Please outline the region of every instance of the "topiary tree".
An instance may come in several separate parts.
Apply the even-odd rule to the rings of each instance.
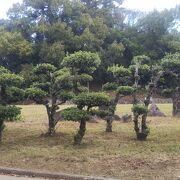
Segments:
[[[134,129],[136,133],[137,139],[140,140],[146,140],[147,137],[150,131],[148,127],[147,128],[147,124],[146,121],[148,112],[148,108],[150,101],[151,93],[149,93],[147,97],[147,99],[146,97],[144,103],[139,104],[137,103],[134,104],[132,109],[134,116]],[[141,127],[139,127],[139,121],[138,121],[140,116],[142,116]]]
[[[85,90],[84,85],[86,85],[86,83],[88,83],[93,80],[92,74],[94,73],[94,72],[99,66],[101,62],[101,61],[97,53],[93,53],[84,51],[78,51],[80,52],[76,52],[73,54],[69,55],[63,59],[62,64],[62,65],[70,70],[71,77],[73,85],[73,90],[76,95],[81,92]]]
[[[8,103],[15,102],[20,100],[23,99],[24,95],[24,91],[21,89],[20,88],[21,83],[23,82],[23,78],[22,77],[11,72],[5,68],[1,66],[0,67],[0,142],[2,138],[2,133],[5,126],[4,123],[5,120],[12,120],[17,118],[20,114],[21,113],[20,108],[19,108],[15,106],[9,106]]]
[[[161,61],[161,64],[163,69],[163,73],[161,78],[158,84],[161,90],[166,97],[171,97],[173,102],[173,113],[172,111],[173,116],[180,116],[180,53],[177,53],[173,54],[169,54],[164,57]]]
[[[142,88],[144,88],[142,84],[140,86],[139,82],[141,78],[141,77],[139,74],[139,67],[141,67],[142,61],[143,63],[142,59],[135,59],[134,62],[135,63],[134,80],[135,81],[134,86],[135,92],[134,90],[133,96],[134,100],[133,101],[133,106],[132,110],[134,115],[134,128],[138,140],[146,140],[147,137],[150,131],[150,130],[147,126],[148,107],[150,103],[151,98],[156,87],[158,81],[161,75],[161,71],[156,67],[158,66],[151,66],[150,72],[151,76],[147,79],[149,79],[148,85],[146,91],[147,93],[145,99],[144,97],[144,102],[140,102],[137,97],[136,95],[138,91]],[[141,117],[141,123],[139,123],[139,117]]]
[[[109,112],[110,110],[110,115],[106,116],[107,123],[106,132],[112,132],[112,125],[115,113],[116,107],[121,97],[126,96],[132,94],[134,90],[132,87],[128,86],[128,84],[131,84],[131,72],[129,69],[122,66],[115,65],[113,66],[108,68],[108,72],[112,75],[112,77],[115,82],[109,82],[104,85],[103,86],[103,90],[107,91],[112,94],[114,94],[114,98],[111,103],[111,104],[108,108]]]
[[[89,120],[90,116],[93,113],[97,114],[96,113],[93,109],[103,105],[108,107],[111,101],[111,100],[107,94],[100,92],[93,92],[91,93],[82,93],[74,97],[73,102],[78,106],[74,108],[68,108],[62,111],[62,115],[65,120],[80,121],[80,125],[79,130],[77,134],[74,138],[74,143],[75,145],[79,145],[81,143],[82,139],[85,134],[86,128],[86,121]]]
[[[80,123],[79,129],[77,134],[74,137],[74,145],[80,145],[83,138],[85,134],[86,128],[86,121],[88,121],[90,117],[90,115],[87,111],[79,109],[75,107],[70,107],[72,108],[69,108],[62,110],[62,116],[65,120],[72,121],[79,121]]]
[[[61,113],[57,112],[58,108],[58,105],[60,105],[71,99],[74,95],[68,91],[71,87],[70,73],[68,69],[58,69],[54,66],[50,64],[38,64],[34,69],[34,81],[30,88],[26,89],[26,97],[33,100],[37,103],[39,104],[43,104],[46,108],[48,117],[48,123],[49,127],[48,130],[47,135],[53,135],[55,132],[55,127],[59,120],[59,118],[57,119],[56,117],[57,113]]]

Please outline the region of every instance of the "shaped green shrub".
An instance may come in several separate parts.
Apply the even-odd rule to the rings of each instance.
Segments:
[[[94,92],[90,93],[82,93],[75,97],[74,100],[73,100],[76,105],[81,109],[85,107],[86,105],[88,110],[93,107],[102,106],[107,106],[111,103],[111,99],[110,98],[107,94],[100,92]]]
[[[90,116],[90,115],[87,111],[78,109],[79,108],[74,107],[70,107],[70,108],[65,109],[61,111],[61,114],[64,120],[73,121],[81,121],[81,120],[85,121],[89,120]]]
[[[137,104],[133,106],[132,111],[137,114],[140,115],[142,115],[148,113],[148,108],[145,106],[141,104]]]
[[[105,84],[104,84],[102,88],[104,92],[105,91],[116,91],[118,87],[119,86],[115,83],[113,82],[109,82]]]
[[[119,88],[118,86],[117,92],[118,90],[119,94],[124,95],[122,96],[132,95],[134,91],[134,88],[129,86],[120,86]]]
[[[89,120],[90,116],[89,112],[88,112],[84,110],[79,109],[75,107],[70,107],[72,108],[69,108],[62,110],[61,114],[63,118],[64,119],[70,121],[80,121],[80,125],[78,133],[74,136],[74,145],[80,145],[81,142],[84,135],[85,135],[86,127],[86,121]]]

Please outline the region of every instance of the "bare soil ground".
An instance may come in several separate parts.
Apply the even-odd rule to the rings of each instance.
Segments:
[[[6,123],[6,129],[4,133],[3,141],[0,147],[0,166],[4,166],[27,169],[44,170],[55,172],[73,173],[77,174],[98,176],[113,177],[125,180],[139,180],[143,179],[148,180],[176,180],[180,174],[180,118],[171,118],[172,104],[162,104],[164,105],[159,105],[160,109],[167,114],[167,117],[160,118],[148,117],[148,125],[150,126],[151,132],[147,141],[143,142],[136,141],[133,129],[133,122],[128,123],[118,122],[114,122],[113,127],[113,133],[104,133],[106,124],[104,121],[97,123],[87,123],[87,131],[82,143],[79,147],[73,146],[73,137],[78,128],[79,124],[75,122],[60,122],[57,127],[57,132],[55,136],[51,137],[45,137],[44,135],[47,129],[47,119],[46,112],[43,106],[35,105],[21,106],[24,120],[11,123]],[[121,116],[126,113],[130,113],[131,109],[131,105],[118,105],[117,114]]]

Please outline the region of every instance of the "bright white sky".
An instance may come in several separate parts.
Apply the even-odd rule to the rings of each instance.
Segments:
[[[167,9],[175,7],[178,4],[180,4],[180,0],[125,0],[122,6],[130,9],[134,9],[144,11],[150,11],[154,9],[160,10],[160,11],[166,8]],[[7,10],[11,7],[13,3],[22,2],[22,0],[0,0],[0,19],[2,18],[6,18],[6,14]]]
[[[174,7],[178,4],[180,4],[180,0],[124,0],[123,7],[129,8],[130,9],[134,9],[144,11],[151,11],[155,9],[156,9],[160,11],[164,10],[165,9],[169,9]]]

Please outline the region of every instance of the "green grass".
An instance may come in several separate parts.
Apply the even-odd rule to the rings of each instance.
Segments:
[[[0,147],[1,156],[0,157],[0,166],[14,167],[31,169],[48,170],[54,172],[62,172],[111,177],[116,177],[120,179],[176,179],[180,172],[180,119],[171,117],[172,105],[170,104],[162,104],[164,105],[159,105],[160,109],[167,114],[167,117],[160,118],[148,117],[148,124],[151,130],[151,134],[149,136],[147,141],[141,142],[136,141],[133,129],[133,122],[128,123],[118,122],[114,122],[113,127],[113,133],[105,133],[106,122],[102,121],[98,123],[88,123],[86,134],[81,145],[78,147],[73,147],[73,137],[80,125],[76,122],[60,122],[57,127],[57,132],[55,136],[51,137],[45,137],[44,135],[47,130],[47,118],[45,109],[43,106],[35,105],[21,106],[24,119],[23,121],[10,123],[6,123],[7,128],[4,133],[3,142]],[[116,112],[121,116],[126,113],[131,113],[131,105],[119,105]],[[61,108],[67,107],[66,105]]]

